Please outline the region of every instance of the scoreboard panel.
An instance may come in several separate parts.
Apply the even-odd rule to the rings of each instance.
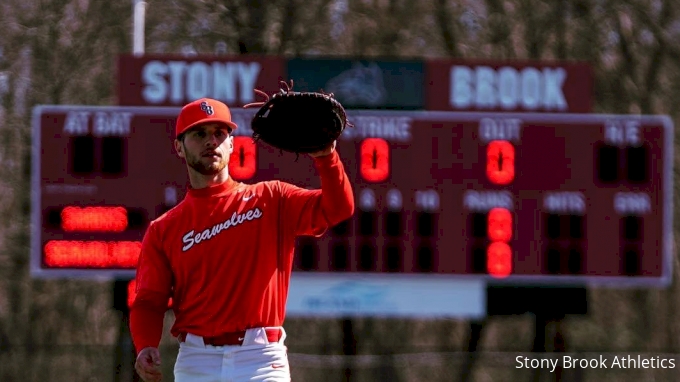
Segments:
[[[294,268],[295,274],[379,274],[393,278],[415,276],[470,278],[509,283],[668,285],[671,276],[672,238],[673,125],[667,116],[470,113],[409,111],[355,111],[347,115],[355,127],[346,129],[337,147],[353,185],[356,199],[356,215],[328,231],[322,238],[299,238]],[[32,273],[39,277],[132,277],[144,231],[151,221],[183,199],[188,180],[183,162],[175,155],[172,143],[175,118],[180,108],[41,106],[34,110],[32,224]],[[248,183],[278,178],[307,188],[321,186],[310,157],[287,154],[252,141],[249,121],[255,111],[235,109],[235,151],[230,160],[230,173],[237,179]]]

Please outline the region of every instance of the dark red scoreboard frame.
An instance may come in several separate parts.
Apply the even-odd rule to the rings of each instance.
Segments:
[[[319,275],[380,274],[392,278],[424,276],[540,284],[619,284],[663,286],[670,282],[672,265],[672,225],[673,125],[667,116],[470,113],[442,112],[350,111],[349,118],[356,125],[341,136],[338,149],[354,187],[357,208],[355,216],[318,239],[300,239],[294,272]],[[172,150],[172,131],[178,108],[63,106],[36,106],[33,121],[32,216],[31,272],[35,277],[78,277],[93,278],[132,277],[141,238],[148,223],[183,198],[187,180],[184,165]],[[233,175],[248,183],[276,178],[306,187],[319,187],[318,178],[306,155],[295,161],[295,157],[252,142],[248,125],[253,110],[233,110],[239,127],[235,137],[237,151],[230,166]]]

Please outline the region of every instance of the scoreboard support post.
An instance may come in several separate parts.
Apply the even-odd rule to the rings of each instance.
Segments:
[[[136,355],[129,328],[129,319],[128,290],[129,280],[125,279],[116,279],[113,284],[113,308],[120,313],[119,330],[115,352],[114,373],[114,382],[137,382],[141,381],[134,368],[134,364],[136,359]]]
[[[463,364],[459,380],[462,382],[469,382],[472,378],[472,372],[477,359],[476,354],[478,345],[480,341],[484,327],[486,323],[486,320],[471,320],[469,323],[469,335],[467,349],[468,355]]]
[[[341,317],[340,323],[342,328],[343,336],[343,345],[342,343],[343,351],[343,356],[349,356],[344,358],[348,360],[346,364],[343,368],[343,382],[352,382],[352,375],[353,371],[352,364],[350,357],[356,355],[356,340],[354,335],[353,322],[352,317]]]
[[[534,318],[534,337],[531,353],[547,353],[546,344],[547,340],[551,340],[553,345],[551,351],[557,353],[566,351],[565,339],[561,331],[561,324],[566,315],[588,315],[588,291],[586,287],[524,286],[496,285],[488,285],[487,290],[487,309],[489,317],[511,315],[532,314]],[[563,372],[562,366],[559,362],[554,373],[550,373],[554,381],[558,382],[562,380]],[[543,369],[537,368],[534,372],[534,380],[540,380],[544,373]],[[552,323],[555,330],[549,330]],[[580,380],[577,376],[576,380]]]

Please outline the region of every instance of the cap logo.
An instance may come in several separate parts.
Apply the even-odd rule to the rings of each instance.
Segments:
[[[208,103],[204,101],[200,105],[200,109],[206,113],[208,115],[212,115],[214,114],[214,110],[212,106],[208,105]]]

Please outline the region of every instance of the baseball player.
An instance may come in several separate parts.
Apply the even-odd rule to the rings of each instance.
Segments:
[[[190,182],[186,197],[178,205],[152,222],[145,233],[136,275],[137,295],[130,312],[130,328],[137,355],[135,368],[145,382],[161,381],[159,346],[168,299],[172,297],[175,320],[170,332],[180,343],[174,370],[175,381],[182,382],[290,381],[290,373],[283,325],[296,236],[305,235],[320,236],[330,227],[350,217],[354,211],[354,199],[351,185],[335,147],[335,141],[324,150],[310,154],[321,179],[321,189],[308,190],[276,179],[247,185],[229,177],[228,162],[233,149],[232,131],[237,128],[227,105],[212,99],[200,99],[184,106],[177,119],[174,146],[178,155],[185,160]]]

